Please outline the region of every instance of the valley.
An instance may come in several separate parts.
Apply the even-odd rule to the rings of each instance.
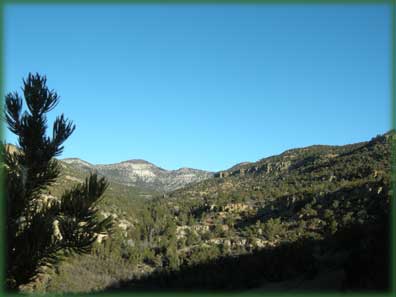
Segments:
[[[388,222],[391,196],[390,175],[391,145],[394,133],[385,133],[365,142],[342,146],[328,146],[318,145],[289,151],[254,162],[239,164],[227,170],[215,173],[198,172],[193,181],[166,192],[178,183],[169,178],[163,179],[154,187],[156,175],[164,177],[164,171],[145,161],[129,161],[114,165],[94,166],[75,159],[61,161],[63,169],[59,180],[50,192],[55,196],[63,189],[81,180],[93,168],[108,178],[110,185],[99,206],[104,217],[112,216],[115,229],[99,239],[90,255],[75,255],[48,273],[46,280],[33,283],[30,287],[37,291],[56,292],[84,292],[108,290],[181,290],[187,288],[194,290],[244,290],[252,288],[270,288],[281,282],[292,283],[296,279],[301,279],[303,288],[315,287],[327,275],[336,275],[329,290],[375,289],[387,287]],[[376,261],[370,262],[375,253]],[[148,186],[141,186],[145,180]],[[192,181],[188,177],[182,181]]]

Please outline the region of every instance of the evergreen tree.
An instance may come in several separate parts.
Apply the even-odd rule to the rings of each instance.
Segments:
[[[96,239],[97,235],[109,230],[111,224],[110,219],[99,220],[96,206],[108,184],[104,178],[100,178],[95,174],[90,174],[86,181],[66,191],[60,198],[48,203],[44,194],[56,180],[60,173],[60,166],[55,158],[62,153],[64,141],[74,132],[75,125],[65,118],[63,114],[57,117],[53,124],[52,138],[46,135],[47,125],[47,119],[46,114],[58,104],[59,98],[56,92],[47,88],[45,76],[28,74],[27,80],[23,80],[23,95],[28,110],[23,111],[23,101],[17,92],[7,94],[5,98],[5,120],[10,131],[17,136],[18,143],[16,149],[11,150],[9,146],[1,145],[2,167],[5,178],[7,255],[6,264],[7,289],[16,289],[22,284],[28,283],[43,267],[50,266],[61,261],[64,256],[73,252],[84,253],[89,251]]]

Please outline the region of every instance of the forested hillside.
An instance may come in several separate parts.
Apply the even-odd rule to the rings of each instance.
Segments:
[[[266,158],[254,163],[245,163],[235,166],[229,170],[217,173],[215,177],[151,199],[145,199],[129,192],[109,191],[102,207],[106,216],[121,211],[122,218],[112,233],[101,241],[90,255],[72,257],[52,271],[46,279],[40,282],[36,289],[50,291],[139,290],[176,290],[180,289],[211,290],[299,290],[321,289],[336,290],[385,290],[389,283],[389,220],[391,189],[390,184],[392,132],[365,142],[343,146],[314,146],[286,151],[280,155]]]

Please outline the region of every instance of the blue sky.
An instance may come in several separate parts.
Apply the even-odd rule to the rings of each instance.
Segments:
[[[339,145],[367,140],[390,129],[390,8],[385,5],[159,5],[52,5],[10,5],[5,7],[5,92],[19,90],[28,71],[47,75],[49,87],[55,89],[61,97],[60,105],[50,114],[50,120],[62,112],[76,123],[76,130],[66,143],[63,157],[78,157],[93,163],[113,163],[129,159],[142,158],[167,169],[190,167],[218,171],[243,161],[253,161],[282,152],[287,149],[317,144]],[[6,133],[7,141],[15,142],[15,137]]]

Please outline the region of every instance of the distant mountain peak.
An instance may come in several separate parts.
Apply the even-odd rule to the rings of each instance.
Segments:
[[[68,164],[83,170],[84,171],[96,170],[102,175],[106,177],[111,181],[128,186],[135,186],[144,189],[159,191],[171,191],[182,187],[187,184],[200,181],[212,177],[213,173],[201,170],[189,168],[182,168],[175,170],[166,170],[157,166],[154,164],[142,159],[133,159],[111,164],[98,164],[94,165],[77,158],[67,158],[62,161]]]

